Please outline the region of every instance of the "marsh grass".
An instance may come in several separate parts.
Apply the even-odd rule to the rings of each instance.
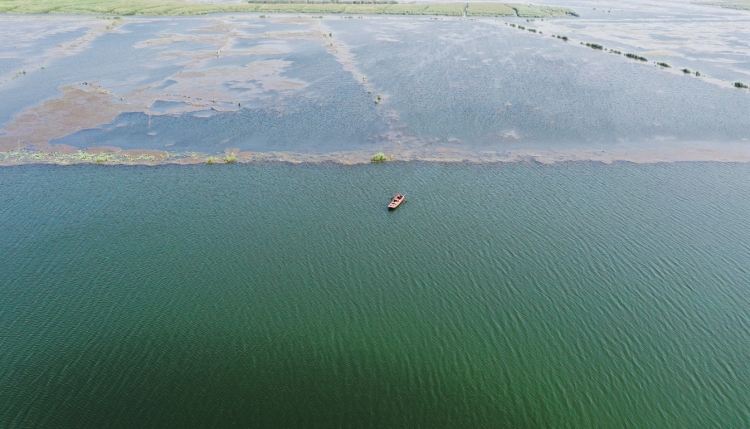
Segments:
[[[429,5],[425,11],[425,15],[455,16],[463,16],[466,10],[466,3],[442,3],[440,4],[435,4]]]
[[[492,3],[483,2],[479,3],[469,3],[466,9],[466,16],[481,16],[504,17],[514,17],[518,16],[515,10],[509,5],[498,3]]]
[[[206,159],[206,163],[210,165],[215,164],[216,160],[216,158],[214,157],[209,157]]]
[[[237,161],[237,157],[233,152],[232,154],[226,155],[224,158],[224,162],[227,163],[233,163]]]

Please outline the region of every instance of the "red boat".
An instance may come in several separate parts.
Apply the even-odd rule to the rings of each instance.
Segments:
[[[388,206],[388,210],[393,210],[399,207],[399,205],[403,203],[405,200],[405,195],[397,194],[392,200]]]

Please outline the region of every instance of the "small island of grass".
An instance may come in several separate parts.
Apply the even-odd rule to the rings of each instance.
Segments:
[[[377,153],[370,158],[371,162],[383,162],[387,160],[387,159],[386,155],[382,152],[379,152]]]

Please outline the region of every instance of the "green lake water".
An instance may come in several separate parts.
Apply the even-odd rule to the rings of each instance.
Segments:
[[[190,428],[308,427],[459,428],[747,428],[750,420],[750,165],[710,163],[652,164],[454,164],[396,163],[356,166],[279,164],[140,167],[82,166],[25,166],[0,169],[0,428]],[[392,213],[384,208],[395,192],[406,192],[408,202]]]

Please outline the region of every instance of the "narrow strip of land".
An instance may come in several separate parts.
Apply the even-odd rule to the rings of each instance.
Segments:
[[[706,2],[696,2],[699,4],[704,4],[718,6],[725,8],[739,10],[746,10],[750,11],[750,0],[730,0],[728,1]]]
[[[279,13],[344,14],[360,15],[369,14],[400,15],[517,17],[537,18],[578,16],[575,11],[567,8],[547,6],[482,2],[468,3],[441,3],[437,4],[421,3],[402,4],[390,3],[366,3],[320,2],[316,3],[290,2],[264,3],[252,1],[248,3],[197,3],[173,0],[0,0],[0,13],[23,14],[85,14],[108,15],[200,15],[214,13],[239,13],[246,12]]]

